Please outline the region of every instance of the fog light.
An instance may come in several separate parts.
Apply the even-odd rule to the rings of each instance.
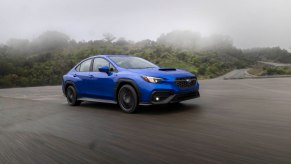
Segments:
[[[156,101],[159,101],[159,97],[156,97]]]

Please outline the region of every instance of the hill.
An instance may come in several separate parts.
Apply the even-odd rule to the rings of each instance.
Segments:
[[[189,31],[174,31],[170,33],[161,35],[156,41],[150,40],[145,40],[134,42],[121,38],[116,39],[112,34],[104,34],[104,40],[97,40],[77,42],[71,39],[65,34],[54,31],[49,31],[32,40],[12,39],[4,45],[0,45],[0,88],[9,87],[20,87],[50,85],[57,85],[61,83],[61,76],[81,60],[87,57],[98,54],[128,54],[138,56],[146,59],[162,67],[172,67],[184,69],[196,74],[201,79],[217,77],[233,69],[249,67],[258,61],[287,62],[291,62],[291,54],[286,51],[278,47],[270,48],[257,48],[244,50],[234,47],[232,41],[229,37],[220,35],[215,35],[207,37],[202,37],[197,33]]]

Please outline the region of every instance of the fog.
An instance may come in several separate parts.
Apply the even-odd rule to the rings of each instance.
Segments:
[[[164,0],[124,0],[120,1],[116,0],[42,0],[0,0],[0,43],[5,43],[11,38],[23,38],[32,39],[44,32],[50,30],[60,31],[67,34],[73,39],[80,41],[101,39],[103,34],[109,32],[118,37],[123,37],[135,41],[146,39],[156,40],[162,33],[166,33],[176,30],[187,30],[198,32],[203,36],[208,36],[214,34],[220,34],[230,36],[233,40],[234,45],[240,48],[244,48],[274,46],[279,46],[290,51],[291,43],[291,1],[287,0],[235,0],[178,0],[174,1]]]

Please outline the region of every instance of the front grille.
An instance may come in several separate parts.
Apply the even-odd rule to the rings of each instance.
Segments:
[[[175,83],[179,88],[186,88],[193,87],[196,83],[197,80],[196,77],[185,77],[183,78],[176,78]]]

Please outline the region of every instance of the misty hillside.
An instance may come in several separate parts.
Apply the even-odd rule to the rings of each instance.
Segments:
[[[165,34],[160,35],[156,41],[150,40],[144,40],[136,42],[129,41],[124,38],[117,38],[111,34],[107,33],[102,40],[97,40],[77,42],[71,39],[65,34],[54,31],[49,31],[32,40],[16,39],[11,39],[4,45],[0,45],[0,88],[6,87],[27,86],[52,85],[56,85],[61,83],[61,77],[70,69],[81,60],[92,55],[103,54],[128,54],[142,57],[162,67],[174,67],[184,69],[197,74],[201,78],[212,78],[223,75],[227,72],[237,68],[245,68],[250,66],[261,60],[267,61],[291,63],[291,54],[286,51],[278,47],[270,48],[256,48],[244,50],[234,47],[231,38],[221,35],[215,35],[207,37],[203,37],[198,33],[187,31],[175,31]]]

